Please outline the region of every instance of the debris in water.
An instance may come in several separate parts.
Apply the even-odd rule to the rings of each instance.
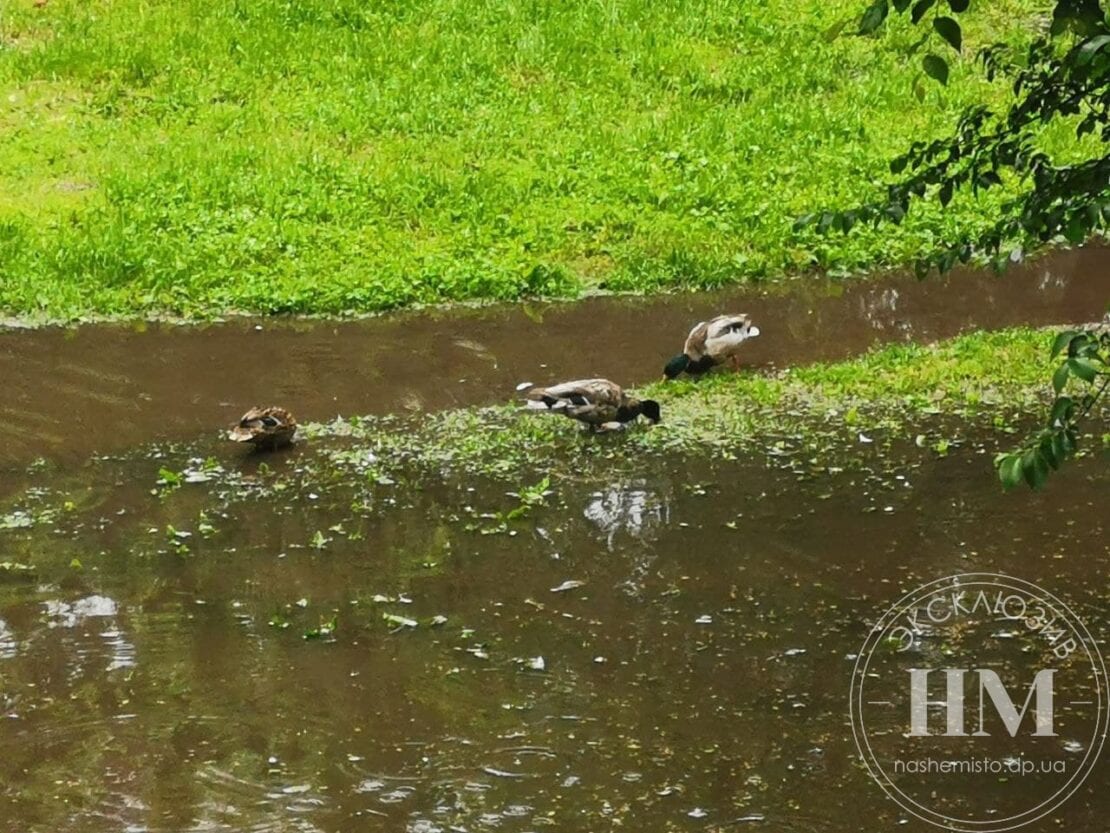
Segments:
[[[383,619],[387,622],[400,628],[416,628],[419,624],[417,620],[389,613],[383,613]]]
[[[584,586],[587,582],[579,580],[567,580],[556,587],[550,588],[550,592],[564,592]]]
[[[526,774],[506,771],[487,766],[483,766],[482,771],[489,775],[501,778],[520,779],[528,777]]]

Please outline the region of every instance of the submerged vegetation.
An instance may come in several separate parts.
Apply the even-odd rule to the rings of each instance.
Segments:
[[[437,301],[711,286],[820,268],[842,271],[913,261],[956,232],[973,235],[990,227],[1009,188],[956,196],[946,208],[922,205],[897,228],[860,227],[835,239],[792,227],[792,220],[813,207],[863,201],[886,176],[886,162],[911,141],[943,134],[965,106],[1010,96],[967,62],[953,59],[947,88],[921,84],[919,32],[908,21],[892,20],[871,38],[848,37],[861,8],[857,0],[763,4],[647,2],[562,4],[433,2],[368,6],[351,0],[317,0],[162,4],[15,0],[0,15],[0,99],[5,137],[0,162],[0,311],[65,318],[93,314],[367,311]],[[1035,35],[1041,6],[1026,0],[977,5],[962,20],[968,43],[1004,40],[1020,47]],[[1065,148],[1074,138],[1061,130],[1042,139]]]
[[[938,345],[898,345],[879,348],[857,359],[788,369],[772,375],[719,374],[694,382],[652,384],[639,391],[661,401],[664,422],[655,427],[637,426],[611,436],[589,435],[567,420],[533,415],[514,405],[451,411],[416,418],[370,417],[310,428],[310,437],[355,436],[358,442],[326,450],[338,465],[365,471],[371,479],[396,476],[397,471],[415,465],[438,472],[450,470],[516,478],[523,471],[541,471],[578,478],[586,477],[588,459],[607,467],[662,451],[731,458],[741,455],[797,457],[800,451],[836,456],[847,446],[915,442],[942,452],[950,445],[951,417],[960,417],[966,427],[990,427],[1008,435],[1030,410],[1048,400],[1052,391],[1046,385],[1053,334],[1047,330],[1015,329],[992,333],[972,333]],[[935,417],[936,438],[927,434],[928,418]]]

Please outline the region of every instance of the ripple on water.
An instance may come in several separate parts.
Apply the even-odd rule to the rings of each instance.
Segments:
[[[74,628],[88,617],[108,617],[115,616],[118,611],[118,605],[114,600],[105,596],[93,595],[71,602],[54,599],[43,602],[46,614],[49,618],[49,627]]]
[[[19,646],[15,636],[10,627],[3,619],[0,619],[0,659],[12,659],[16,657],[19,651]]]

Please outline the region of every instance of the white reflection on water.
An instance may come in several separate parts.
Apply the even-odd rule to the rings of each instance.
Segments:
[[[896,288],[888,287],[879,292],[865,294],[860,299],[860,304],[864,317],[873,328],[880,329],[888,329],[897,325],[897,316],[900,294]]]
[[[113,599],[103,596],[94,595],[77,600],[72,603],[59,600],[48,600],[44,602],[47,616],[52,620],[48,623],[50,627],[59,627],[72,628],[88,617],[108,617],[116,615],[118,611],[118,605]]]
[[[0,618],[0,659],[11,659],[16,657],[18,653],[18,643],[13,632],[4,620]]]
[[[114,618],[120,610],[116,601],[106,596],[93,595],[70,602],[55,599],[44,602],[49,628],[76,628],[89,618]],[[136,650],[117,623],[113,622],[99,633],[109,653],[107,671],[133,667],[136,663]],[[100,652],[77,646],[77,661],[70,670],[75,674],[83,668],[83,660]]]
[[[632,481],[628,483],[610,483],[604,491],[595,492],[591,495],[584,511],[584,516],[600,528],[605,535],[608,547],[612,549],[616,536],[622,531],[637,539],[643,539],[649,536],[653,531],[669,522],[669,506],[659,494],[649,489],[643,481]]]

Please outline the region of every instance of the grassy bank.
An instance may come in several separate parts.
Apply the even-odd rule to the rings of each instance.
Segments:
[[[946,212],[916,211],[903,226],[825,239],[791,231],[792,219],[813,207],[862,199],[884,177],[886,161],[912,139],[942,134],[962,105],[1007,94],[984,83],[969,59],[956,65],[948,88],[928,84],[921,104],[912,92],[920,56],[908,53],[920,32],[897,20],[874,39],[821,37],[829,28],[860,13],[859,0],[734,2],[481,2],[363,3],[352,0],[278,0],[154,3],[137,0],[11,0],[0,18],[0,311],[61,317],[98,314],[361,311],[448,300],[577,294],[592,287],[633,290],[712,286],[822,267],[845,270],[909,261],[949,228],[972,228],[988,220],[1001,195],[962,197]],[[1031,0],[1001,0],[970,13],[966,40],[1023,39],[1042,8]]]
[[[1028,425],[1042,420],[1051,394],[1049,349],[1054,330],[1013,329],[994,333],[975,332],[937,345],[886,346],[853,360],[794,368],[769,376],[720,373],[696,382],[651,384],[638,392],[661,401],[664,419],[658,427],[639,424],[627,431],[598,436],[585,433],[571,420],[526,412],[518,404],[447,412],[419,418],[371,418],[309,429],[309,437],[354,434],[358,443],[329,452],[338,462],[366,469],[370,476],[391,476],[414,464],[435,471],[449,470],[516,477],[523,472],[584,476],[592,464],[611,465],[664,451],[716,456],[787,457],[804,467],[819,458],[843,461],[864,445],[877,451],[912,442],[942,452],[966,433],[997,432],[1002,449],[1018,444]],[[1104,431],[1103,414],[1092,415],[1092,432]]]

